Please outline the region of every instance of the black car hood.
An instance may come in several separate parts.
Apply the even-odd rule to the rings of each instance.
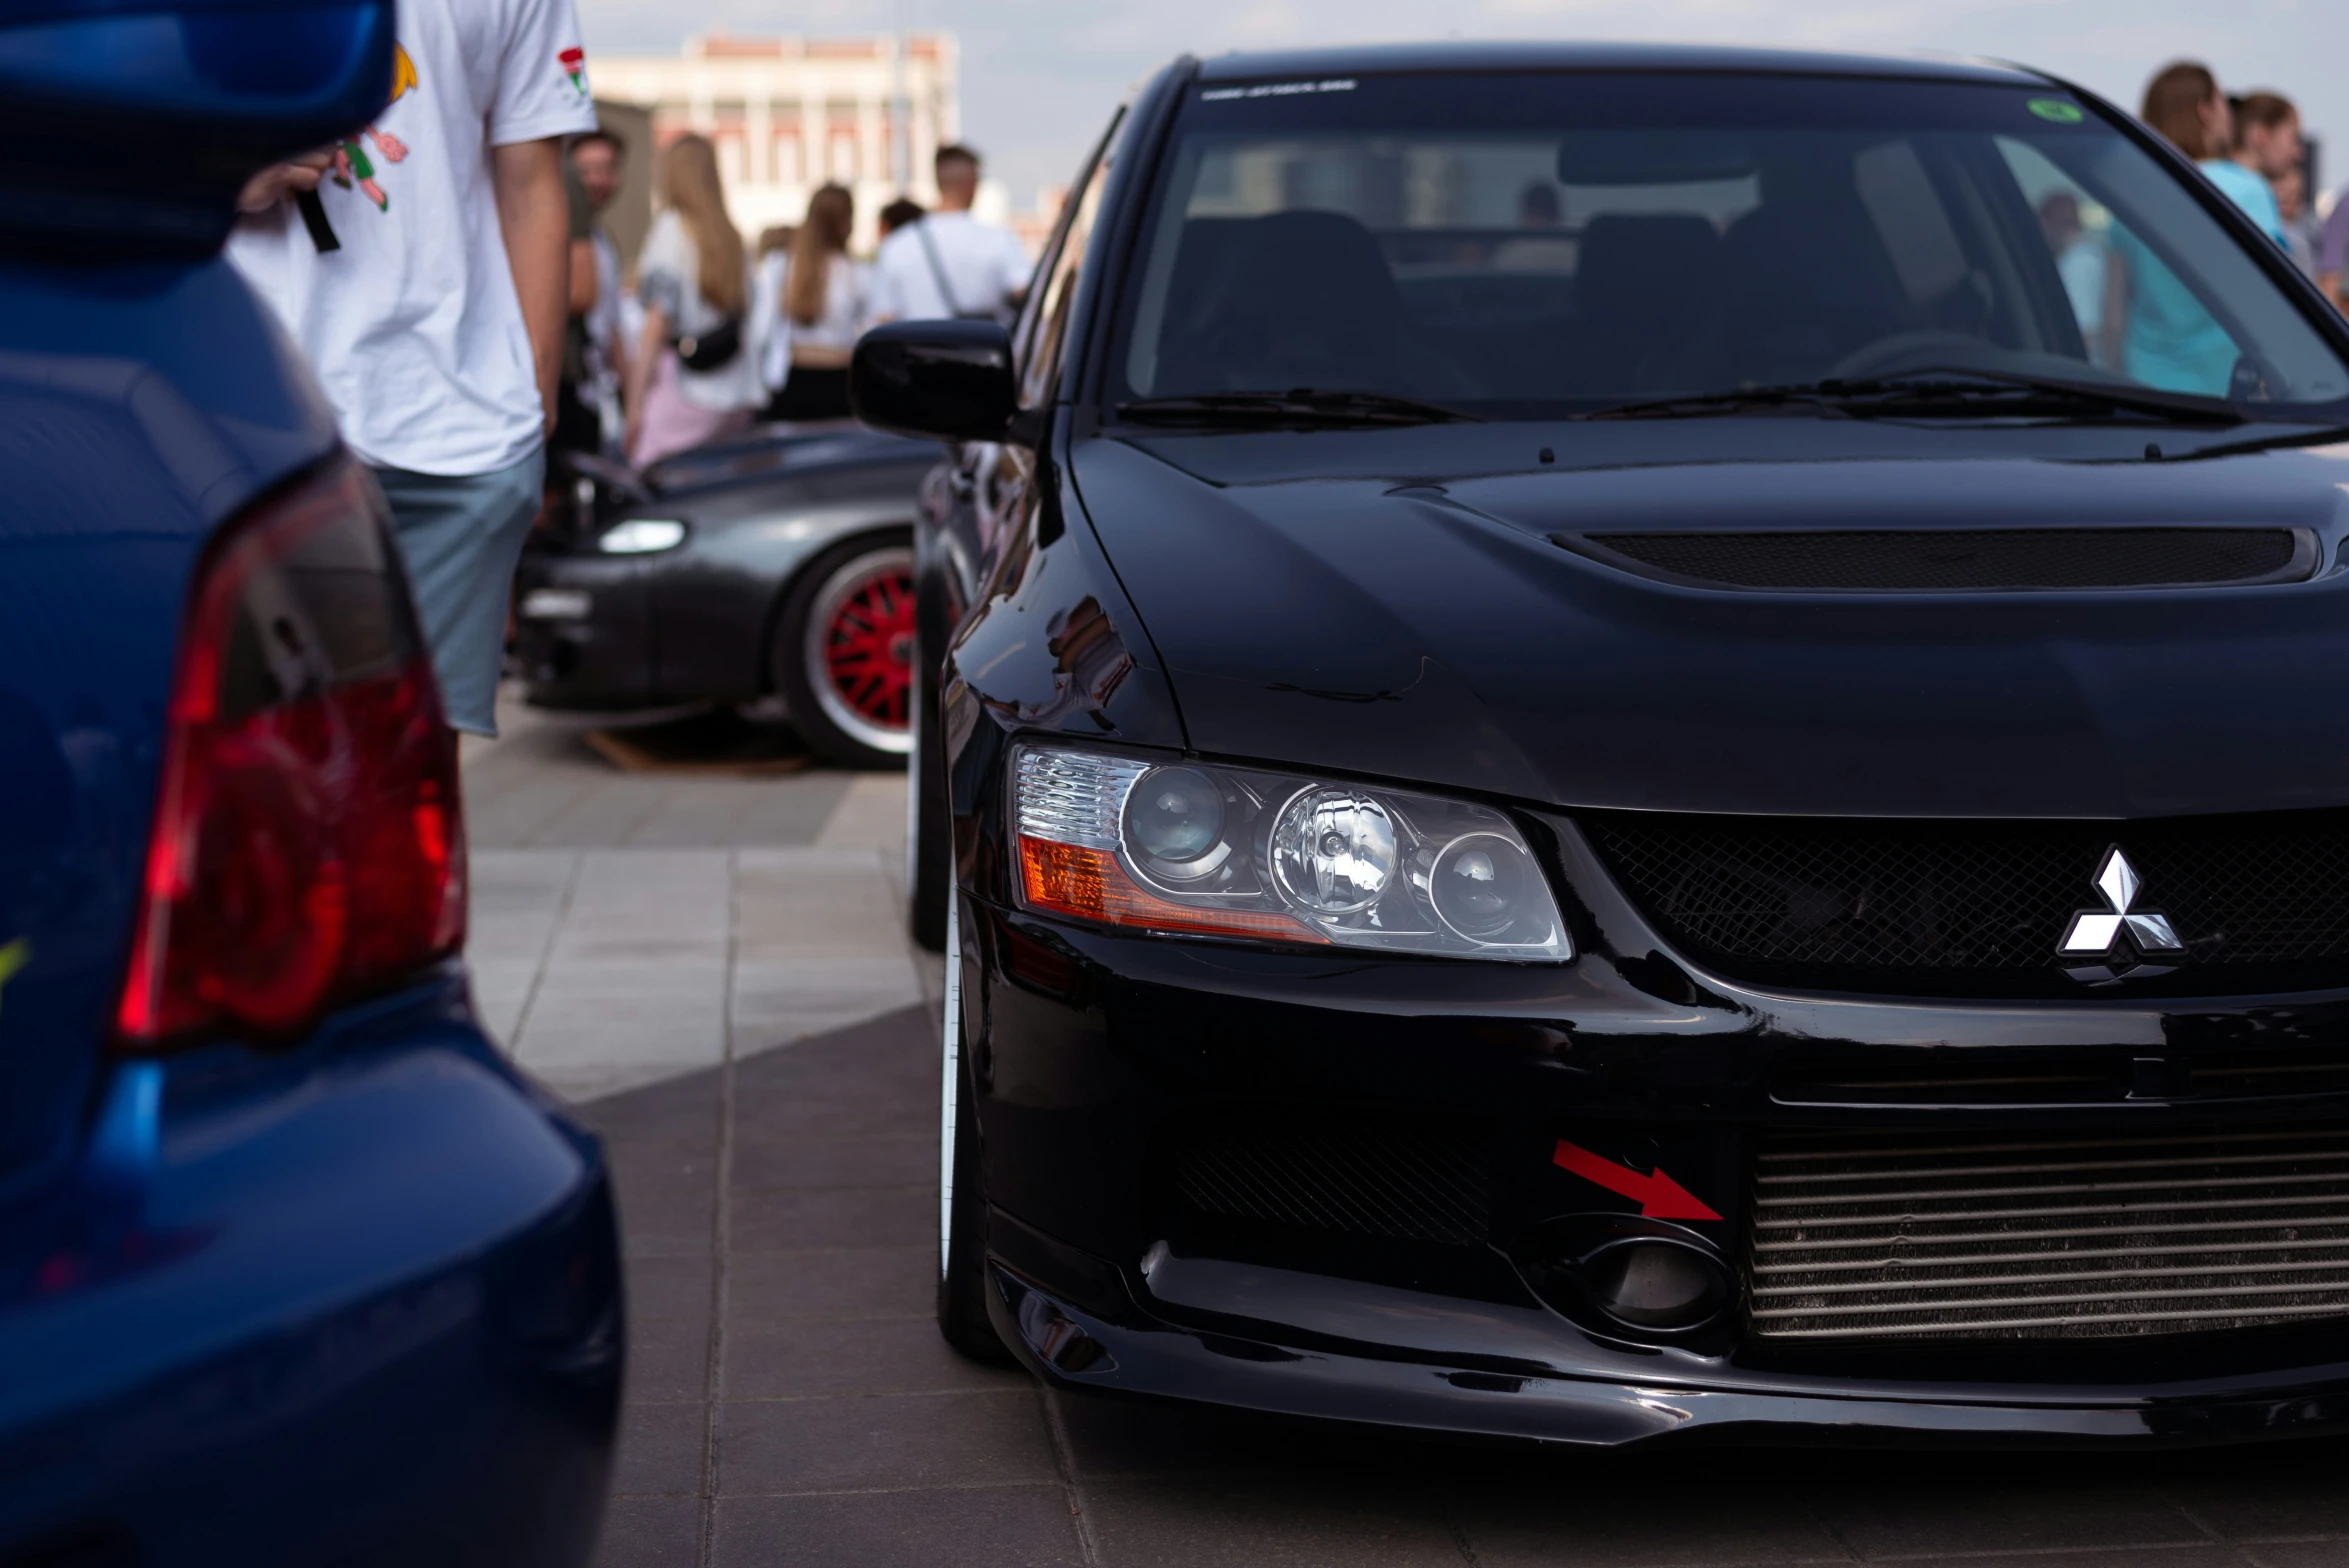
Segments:
[[[1813,815],[2127,817],[2349,804],[2349,575],[2335,566],[2348,505],[2349,449],[2281,452],[2185,463],[2097,463],[1992,457],[1720,462],[1447,476],[1429,446],[1395,441],[1384,475],[1342,461],[1290,478],[1245,442],[1221,445],[1251,455],[1227,466],[1198,461],[1176,439],[1079,441],[1071,455],[1080,494],[1172,680],[1190,745],[1202,753],[1458,787],[1566,806]],[[1781,594],[1681,587],[1617,570],[1552,543],[1551,534],[1597,529],[1975,526],[2028,522],[2080,526],[2258,522],[2313,529],[2321,554],[2314,579],[2280,586],[2182,590],[1937,596]]]

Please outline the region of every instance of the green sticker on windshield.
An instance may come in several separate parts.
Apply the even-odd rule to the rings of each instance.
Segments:
[[[2056,124],[2073,125],[2081,123],[2085,118],[2084,110],[2077,104],[2064,100],[2049,98],[2034,98],[2027,102],[2028,110],[2040,118]]]

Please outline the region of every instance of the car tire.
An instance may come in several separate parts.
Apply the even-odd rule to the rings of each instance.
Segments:
[[[783,600],[769,654],[771,677],[803,739],[822,759],[857,770],[903,767],[911,744],[913,641],[912,554],[909,530],[895,529],[847,540],[823,553],[795,577]]]
[[[961,1044],[959,932],[950,897],[946,941],[946,978],[942,1042],[941,1167],[939,1277],[936,1292],[936,1317],[942,1335],[955,1350],[974,1361],[1005,1365],[1013,1359],[990,1322],[985,1295],[985,1199],[981,1182],[977,1128],[973,1104],[973,1080]]]
[[[953,872],[953,851],[940,721],[940,697],[936,675],[925,655],[918,651],[914,699],[914,745],[909,759],[908,844],[907,884],[910,935],[926,951],[943,952],[947,944],[948,890]]]

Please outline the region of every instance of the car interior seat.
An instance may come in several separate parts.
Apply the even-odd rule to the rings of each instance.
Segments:
[[[1721,240],[1711,221],[1695,214],[1606,214],[1591,219],[1582,232],[1575,288],[1578,323],[1571,349],[1558,363],[1558,391],[1571,395],[1660,395],[1671,391],[1668,368],[1681,361],[1701,336],[1711,313],[1711,295],[1718,274]]]
[[[1731,225],[1721,247],[1708,384],[1774,384],[1818,379],[1858,348],[1920,324],[1874,225],[1856,201],[1804,199],[1768,202]]]
[[[1189,223],[1168,291],[1153,391],[1157,395],[1240,390],[1279,391],[1300,387],[1379,390],[1403,395],[1438,396],[1457,390],[1418,338],[1378,242],[1364,225],[1341,213],[1297,209],[1244,220],[1223,220],[1214,231]]]

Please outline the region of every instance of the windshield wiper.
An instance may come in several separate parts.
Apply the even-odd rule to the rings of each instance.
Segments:
[[[1151,423],[1248,426],[1290,424],[1397,426],[1481,420],[1481,416],[1433,403],[1376,392],[1298,388],[1283,392],[1234,391],[1140,399],[1116,404],[1115,412],[1124,419]]]
[[[1573,416],[1588,420],[1703,417],[1788,407],[1816,408],[1851,417],[2056,417],[2094,412],[2150,416],[2169,423],[2232,425],[2244,423],[2244,415],[2228,406],[2192,396],[1994,371],[1964,370],[1754,387],[1628,403]]]
[[[2321,423],[2296,424],[2295,428],[2274,434],[2216,443],[2172,452],[2150,447],[2145,457],[2148,461],[2179,462],[2232,457],[2349,440],[2349,426]]]

